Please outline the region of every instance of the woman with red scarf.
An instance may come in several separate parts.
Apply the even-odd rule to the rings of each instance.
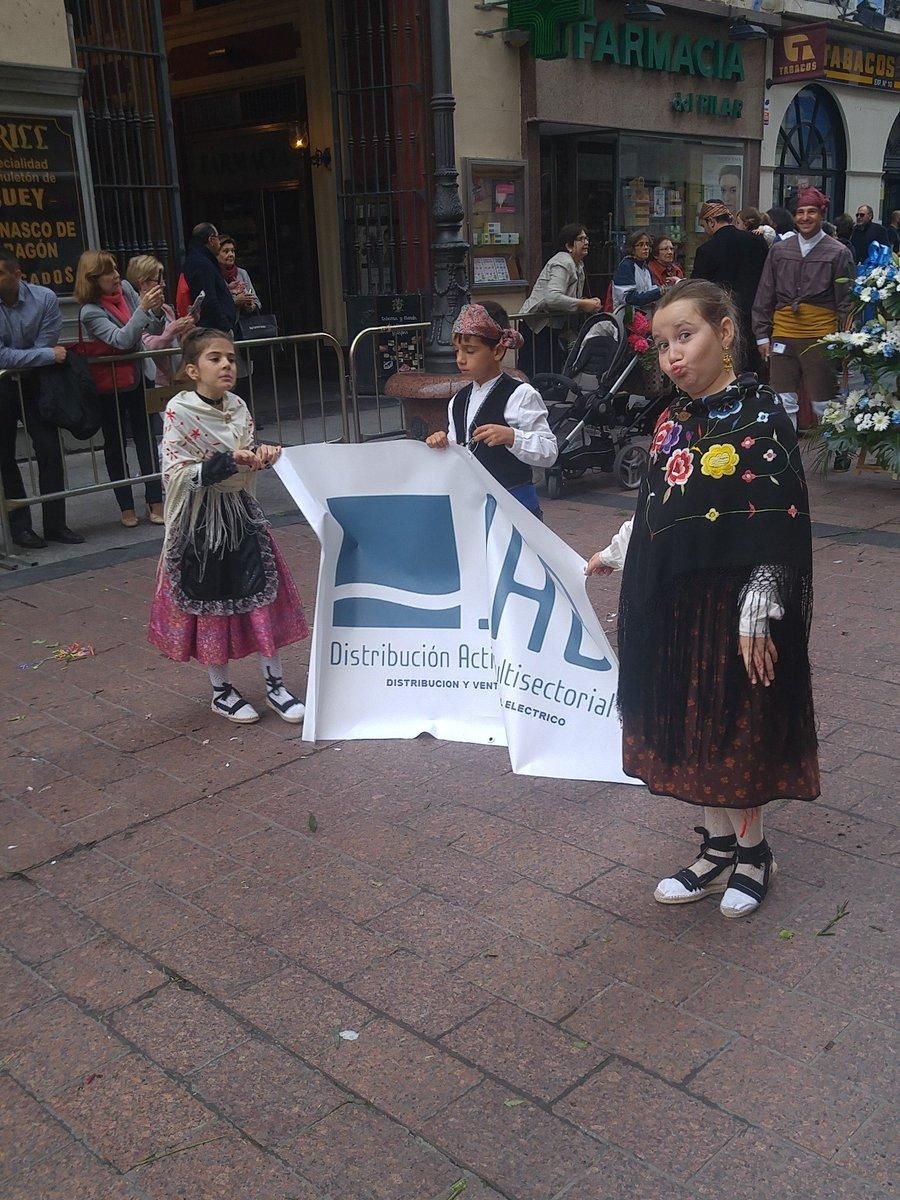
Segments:
[[[162,290],[158,285],[138,296],[131,284],[121,279],[114,256],[106,251],[84,251],[78,264],[74,294],[81,307],[79,313],[79,335],[83,351],[90,356],[129,355],[143,350],[143,335],[161,333],[165,325]],[[90,370],[102,401],[103,415],[104,456],[110,481],[127,479],[130,475],[126,449],[127,429],[134,442],[141,475],[158,474],[160,469],[156,447],[145,403],[143,384],[143,360],[118,363],[94,364]],[[123,526],[133,528],[138,525],[132,488],[128,484],[114,488]],[[158,479],[145,483],[147,514],[152,523],[163,524],[162,485]]]

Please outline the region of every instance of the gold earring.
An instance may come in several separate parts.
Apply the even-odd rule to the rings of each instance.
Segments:
[[[726,370],[733,370],[734,362],[729,348],[725,348],[723,353],[722,362],[723,368]]]

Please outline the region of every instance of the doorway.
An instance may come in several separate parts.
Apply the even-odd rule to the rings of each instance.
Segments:
[[[262,311],[276,315],[280,334],[309,333],[321,329],[317,239],[309,149],[296,149],[297,131],[305,128],[306,112],[304,82],[300,79],[250,92],[204,94],[179,100],[176,109],[176,128],[183,184],[185,229],[205,219],[235,239],[238,265],[246,269],[262,302]]]

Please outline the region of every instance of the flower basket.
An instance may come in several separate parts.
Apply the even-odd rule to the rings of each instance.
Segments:
[[[890,473],[895,480],[900,478],[900,260],[886,247],[874,242],[866,260],[858,269],[852,289],[857,298],[848,330],[825,337],[817,343],[830,358],[841,362],[847,371],[852,365],[862,372],[865,386],[827,404],[816,436],[816,464],[825,471],[834,462],[860,455],[860,468],[868,458],[875,467]]]

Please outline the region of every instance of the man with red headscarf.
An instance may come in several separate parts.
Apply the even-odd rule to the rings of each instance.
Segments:
[[[842,243],[826,234],[822,228],[828,204],[827,198],[817,189],[809,186],[799,192],[795,214],[796,236],[776,243],[767,255],[753,308],[753,328],[761,356],[769,361],[771,386],[780,393],[787,412],[797,412],[799,390],[802,382],[814,411],[819,416],[837,391],[836,366],[815,343],[821,338],[842,328],[849,314],[852,297],[849,286],[856,272],[852,254]]]

